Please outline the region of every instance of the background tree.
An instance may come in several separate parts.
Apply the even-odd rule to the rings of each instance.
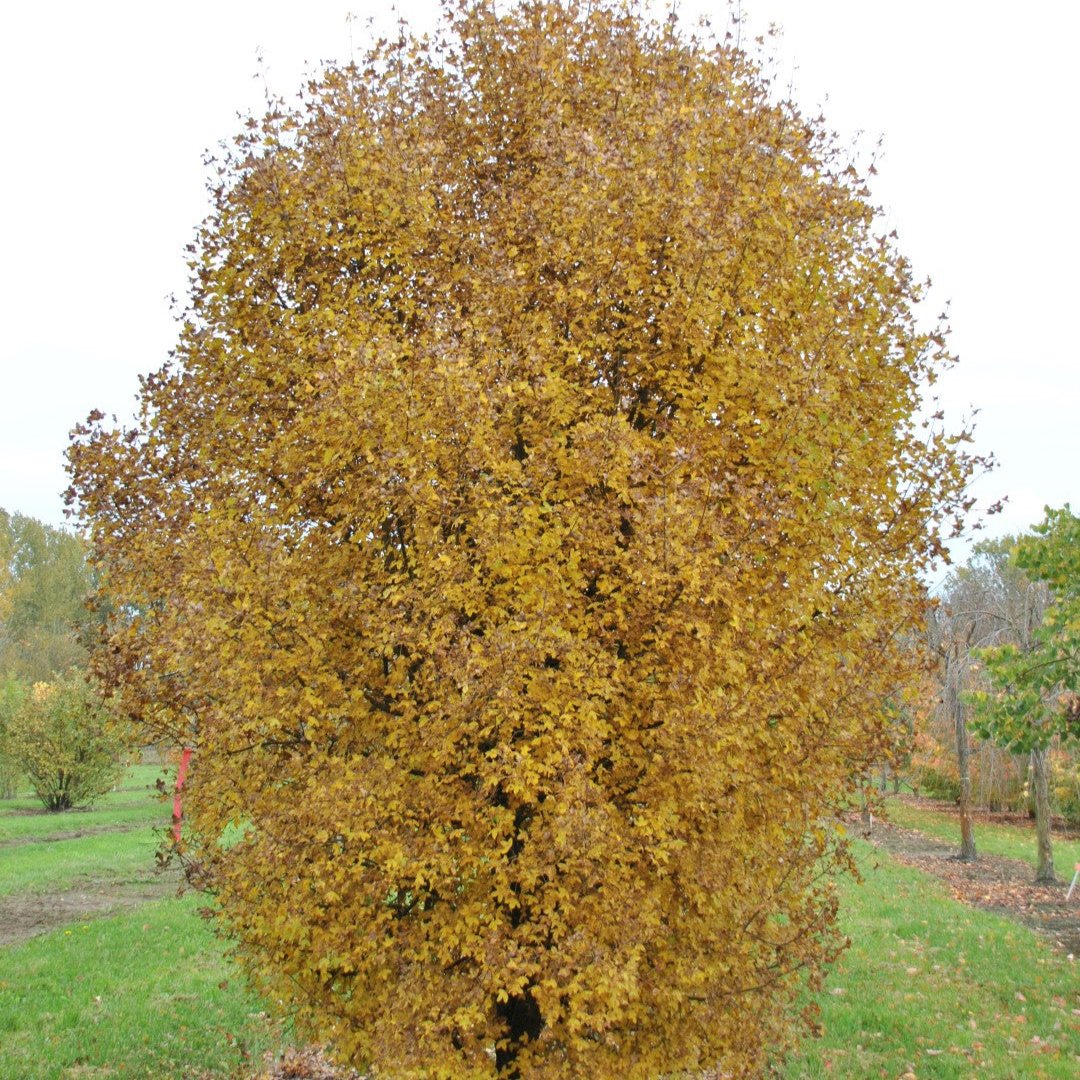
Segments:
[[[94,586],[82,540],[69,532],[52,528],[26,516],[0,509],[0,794],[12,796],[18,777],[18,767],[10,751],[7,729],[15,709],[34,681],[45,681],[86,663],[86,649],[79,639],[91,617],[85,603]]]
[[[52,528],[30,517],[0,510],[0,673],[30,682],[46,680],[86,662],[86,651],[78,637],[92,618],[85,603],[94,586],[83,541],[72,533]]]
[[[1067,506],[1060,510],[1047,509],[1045,521],[1034,528],[1034,535],[1022,537],[1012,549],[1011,566],[1051,591],[1049,607],[1042,601],[1028,605],[1021,611],[1023,633],[1019,640],[983,650],[979,653],[992,687],[973,695],[983,733],[1001,744],[1030,753],[1034,780],[1038,850],[1037,881],[1056,881],[1051,840],[1047,754],[1054,741],[1080,738],[1078,695],[1080,691],[1080,522]]]
[[[979,650],[988,646],[1014,643],[1025,649],[1048,599],[1045,587],[1030,580],[1008,557],[1015,538],[1006,537],[977,544],[967,564],[952,569],[941,589],[940,602],[929,625],[931,647],[939,658],[938,706],[951,733],[956,756],[961,830],[961,859],[973,859],[976,855],[972,819],[972,756],[969,733],[970,695],[980,687],[980,665],[976,658]]]
[[[616,6],[464,4],[435,39],[378,45],[360,66],[327,69],[293,108],[277,102],[221,162],[215,208],[195,246],[191,302],[172,364],[144,381],[140,419],[126,432],[90,420],[71,449],[74,486],[115,611],[97,664],[132,712],[196,747],[187,806],[200,865],[253,973],[341,1055],[390,1075],[651,1077],[719,1065],[730,1075],[754,1075],[798,1024],[790,1002],[840,946],[828,870],[844,859],[830,825],[852,779],[882,758],[894,728],[881,704],[912,672],[901,638],[919,627],[926,599],[919,579],[958,514],[971,464],[959,440],[917,420],[924,387],[950,359],[940,333],[915,326],[919,288],[889,239],[878,235],[861,180],[819,124],[774,101],[762,72],[736,48],[689,39]],[[217,839],[235,821],[252,827],[226,851]]]
[[[8,752],[48,811],[63,811],[90,804],[116,784],[123,774],[126,763],[122,728],[104,704],[100,695],[81,673],[74,672],[53,683],[37,683],[19,700],[8,719],[5,735]]]
[[[977,857],[972,814],[971,752],[967,721],[967,707],[963,696],[970,659],[969,651],[976,628],[976,620],[968,613],[963,613],[958,620],[954,611],[939,612],[930,625],[931,646],[938,653],[941,676],[941,707],[951,722],[955,748],[959,786],[958,803],[961,838],[958,856],[961,861],[974,861]]]

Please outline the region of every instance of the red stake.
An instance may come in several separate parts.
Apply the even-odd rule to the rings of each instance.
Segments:
[[[173,834],[175,842],[179,843],[181,836],[182,806],[182,799],[181,792],[185,781],[192,752],[191,747],[185,747],[182,751],[180,763],[176,781],[173,808]]]

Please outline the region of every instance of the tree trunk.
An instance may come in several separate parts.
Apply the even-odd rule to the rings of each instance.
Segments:
[[[17,776],[15,766],[8,760],[0,756],[0,799],[11,799],[15,797],[16,792]]]
[[[868,783],[865,778],[860,781],[859,787],[860,799],[860,817],[862,825],[869,830],[872,826],[872,818],[867,795],[867,789]]]
[[[1049,789],[1047,771],[1047,749],[1043,747],[1031,750],[1035,798],[1037,845],[1038,846],[1036,883],[1052,883],[1058,881],[1054,868],[1051,833]]]
[[[506,1044],[496,1049],[495,1061],[499,1076],[511,1080],[520,1080],[521,1074],[516,1064],[518,1055],[523,1045],[538,1038],[545,1025],[539,1007],[528,988],[524,994],[511,997],[496,1007],[497,1014],[504,1020],[507,1029]]]
[[[954,719],[960,791],[959,798],[959,810],[961,837],[959,860],[969,862],[978,860],[974,835],[971,808],[970,746],[966,722],[966,712],[961,692],[961,660],[959,646],[955,645],[952,653],[947,674],[947,686]]]

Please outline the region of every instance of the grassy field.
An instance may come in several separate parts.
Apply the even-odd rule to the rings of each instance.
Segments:
[[[197,914],[198,900],[193,898],[153,901],[121,916],[102,918],[51,932],[4,950],[0,959],[0,1076],[5,1080],[120,1077],[169,1078],[236,1075],[256,1068],[265,1050],[282,1042],[281,1029],[264,1014],[261,1002],[247,992],[217,942]]]
[[[92,810],[48,815],[31,795],[0,801],[0,920],[6,905],[49,907],[79,890],[119,904],[131,901],[130,885],[154,885],[167,895],[118,914],[80,920],[0,950],[0,1080],[70,1080],[118,1076],[151,1078],[240,1076],[255,1070],[266,1050],[283,1044],[282,1027],[267,1017],[260,1001],[250,994],[197,911],[199,897],[175,898],[176,882],[159,878],[155,855],[161,834],[171,823],[171,804],[156,793],[155,782],[163,773],[158,766],[136,766],[127,773],[121,788],[103,797]]]
[[[862,842],[855,847],[864,882],[842,884],[841,926],[853,942],[832,973],[819,1000],[825,1037],[806,1045],[802,1054],[788,1063],[786,1077],[898,1077],[910,1071],[920,1078],[1073,1078],[1080,1074],[1080,971],[1075,963],[1056,953],[1023,926],[955,902],[938,882],[917,870],[907,868]]]
[[[160,830],[169,824],[171,807],[160,799],[153,785],[163,772],[158,766],[135,766],[128,772],[121,787],[101,797],[93,808],[59,814],[43,812],[41,803],[29,793],[0,803],[0,897],[27,892],[55,892],[89,880],[99,885],[143,880],[153,871]]]
[[[997,1077],[1071,1078],[1080,1074],[1080,969],[1018,924],[957,904],[937,881],[860,842],[855,847],[865,883],[842,882],[842,927],[853,941],[819,997],[824,1033],[780,1070],[787,1080],[823,1077]],[[111,1077],[244,1077],[256,1070],[266,1050],[284,1045],[288,1036],[246,988],[197,912],[198,899],[168,896],[118,914],[75,922],[0,950],[0,1080],[69,1080]],[[154,828],[167,826],[170,807],[150,793],[157,769],[136,772],[92,812],[38,815],[24,798],[0,803],[0,918],[5,903],[49,903],[73,883],[89,880],[109,886],[127,878],[153,875]],[[987,825],[979,831],[982,848],[1026,842],[1008,827]],[[911,808],[904,825],[944,828],[934,815]],[[1028,834],[1026,857],[1031,858],[1034,839]]]
[[[30,793],[22,793],[19,797],[0,801],[0,842],[25,839],[54,840],[89,830],[111,830],[125,826],[160,826],[168,820],[172,805],[163,803],[156,794],[155,783],[167,775],[160,766],[153,765],[136,765],[129,769],[120,787],[99,798],[92,808],[59,814],[42,813],[42,803]]]

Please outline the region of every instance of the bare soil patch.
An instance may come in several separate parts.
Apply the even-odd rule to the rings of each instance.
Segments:
[[[181,878],[175,873],[165,872],[148,881],[126,882],[88,880],[60,892],[24,893],[0,897],[0,946],[10,945],[73,923],[129,909],[149,901],[176,893]]]
[[[902,862],[934,875],[943,881],[957,900],[1012,919],[1035,930],[1056,948],[1075,957],[1080,955],[1080,885],[1067,903],[1068,880],[1052,885],[1034,884],[1033,869],[1027,862],[995,855],[980,854],[976,862],[966,863],[956,859],[958,845],[927,836],[917,831],[875,820],[872,829],[863,832],[867,839]],[[934,809],[941,809],[943,804],[933,803]]]

